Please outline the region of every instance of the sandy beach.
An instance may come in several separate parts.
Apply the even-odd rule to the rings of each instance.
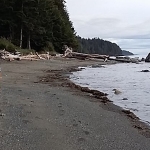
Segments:
[[[150,129],[133,114],[127,111],[123,111],[120,107],[115,106],[112,102],[107,102],[93,96],[89,93],[85,91],[83,92],[81,88],[77,88],[68,80],[68,76],[71,71],[76,71],[77,66],[83,66],[99,64],[100,65],[110,64],[113,62],[107,62],[88,60],[88,61],[72,59],[55,58],[48,61],[40,60],[42,61],[17,61],[9,62],[0,60],[0,65],[2,72],[2,79],[0,79],[0,138],[1,136],[0,145],[0,149],[3,150],[75,150],[149,150],[150,146]]]

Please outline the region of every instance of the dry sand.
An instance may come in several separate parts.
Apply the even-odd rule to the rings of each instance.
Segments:
[[[0,79],[0,138],[1,136],[0,145],[0,150],[150,150],[150,136],[149,128],[138,120],[134,114],[127,111],[122,111],[122,109],[114,105],[110,102],[104,102],[103,100],[92,97],[88,92],[80,92],[81,88],[76,89],[76,87],[68,81],[67,76],[63,75],[70,71],[76,66],[85,66],[89,64],[105,64],[100,61],[81,61],[73,59],[53,59],[49,61],[18,61],[10,62],[0,61],[1,62],[0,66],[2,70],[2,79]]]

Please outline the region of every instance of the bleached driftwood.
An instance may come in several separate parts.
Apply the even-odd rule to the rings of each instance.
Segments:
[[[67,52],[65,52],[64,57],[72,58],[83,59],[92,59],[90,58],[97,59],[104,59],[102,60],[107,61],[109,57],[108,55],[104,55],[94,54],[87,54],[74,52],[67,50]]]
[[[5,57],[5,59],[8,59],[9,61],[16,60],[21,60],[19,55],[7,54]]]
[[[64,47],[66,50],[65,49],[63,57],[72,58],[83,59],[81,60],[89,59],[93,59],[91,60],[96,59],[100,59],[104,60],[105,63],[107,60],[112,60],[121,62],[130,63],[139,63],[141,61],[138,57],[132,58],[124,56],[125,57],[120,56],[119,58],[119,56],[115,58],[109,57],[109,55],[92,54],[88,54],[75,52],[73,52],[71,47],[70,49],[69,47],[65,45]]]
[[[36,52],[36,56],[37,55],[39,59],[46,59],[42,57]]]
[[[65,49],[64,57],[71,55],[73,51],[71,47],[70,49],[68,46],[65,46],[66,50]]]
[[[21,60],[25,60],[36,61],[40,59],[33,58],[29,57],[31,58],[27,57],[21,57]]]
[[[64,57],[70,58],[85,59],[91,59],[91,58],[95,59],[93,58],[98,59],[104,59],[102,60],[107,61],[109,57],[108,55],[104,55],[94,54],[87,54],[83,53],[73,52],[72,48],[70,48],[66,45],[64,45],[64,49],[65,49],[63,58]]]
[[[11,61],[14,60],[20,60],[20,55],[18,54],[16,55],[12,54],[4,49],[5,50],[0,50],[0,58],[2,58],[2,59]]]
[[[46,54],[40,54],[39,56],[48,60],[50,59],[50,55],[49,52],[46,52]]]
[[[35,55],[32,53],[28,55],[24,56],[21,56],[21,53],[16,51],[17,52],[11,53],[9,52],[4,49],[5,50],[0,50],[0,58],[6,60],[12,61],[13,60],[39,60],[40,59],[45,60],[49,60],[50,58],[49,52],[48,52],[45,54],[38,54],[36,51]]]

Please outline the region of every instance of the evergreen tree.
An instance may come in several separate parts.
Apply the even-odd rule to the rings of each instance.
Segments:
[[[32,48],[37,50],[41,50],[45,48],[46,47],[50,48],[54,47],[56,51],[62,53],[62,47],[65,43],[66,44],[73,47],[77,46],[77,42],[74,29],[69,17],[68,13],[66,9],[65,2],[64,0],[1,0],[0,3],[0,36],[3,37],[8,38],[15,44],[21,48],[28,48],[28,49]]]
[[[115,56],[114,55],[116,56],[117,55],[122,55],[122,51],[120,47],[117,44],[109,42],[110,41],[105,41],[101,39],[97,38],[89,39],[85,39],[78,36],[77,38],[79,43],[79,46],[77,50],[79,52],[85,53],[96,54],[108,55],[113,56],[111,55]]]

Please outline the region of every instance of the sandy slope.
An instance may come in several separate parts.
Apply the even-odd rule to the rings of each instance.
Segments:
[[[149,150],[150,146],[150,139],[142,135],[143,131],[149,137],[148,130],[139,130],[132,127],[135,126],[135,122],[131,122],[127,116],[121,112],[119,108],[111,104],[105,104],[98,102],[95,98],[91,97],[86,93],[83,93],[73,88],[61,86],[63,82],[67,82],[66,79],[60,79],[59,75],[57,76],[56,72],[63,72],[64,69],[69,67],[81,65],[102,63],[103,62],[70,60],[58,59],[54,59],[49,61],[39,61],[1,62],[0,65],[2,69],[2,80],[0,80],[0,138],[1,136],[0,145],[0,149],[3,150],[57,150]],[[48,80],[46,80],[46,76],[50,76]]]

